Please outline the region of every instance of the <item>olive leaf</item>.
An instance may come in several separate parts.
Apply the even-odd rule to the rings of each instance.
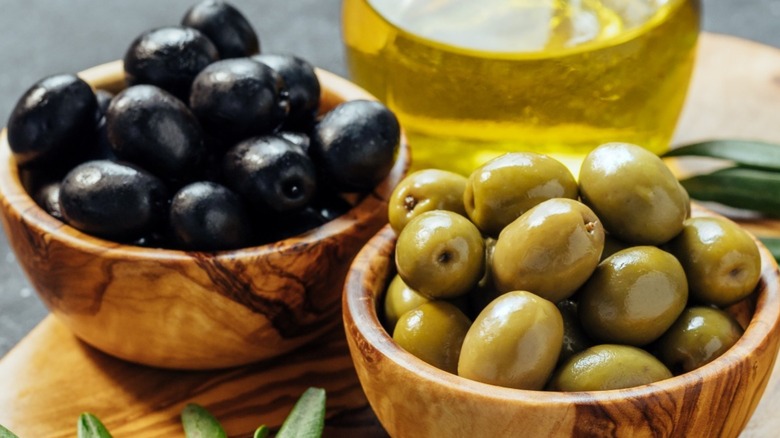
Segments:
[[[698,175],[680,181],[691,197],[699,200],[717,202],[728,206],[756,211],[772,215],[780,215],[780,173],[746,168],[732,167],[706,174]]]
[[[780,171],[780,145],[757,141],[735,140],[715,140],[685,145],[668,151],[663,157],[698,156],[723,159],[732,161],[740,167],[774,171]]]
[[[780,263],[780,238],[761,237],[759,239],[770,252],[776,260]]]
[[[99,419],[94,415],[90,413],[83,413],[78,417],[77,428],[77,434],[78,438],[111,438],[111,435],[107,429]]]
[[[6,428],[4,426],[0,425],[0,438],[18,438],[17,435],[16,435]]]
[[[182,410],[181,419],[186,438],[227,438],[227,434],[215,417],[204,408],[198,404],[190,403]]]
[[[254,433],[253,438],[268,438],[270,434],[270,429],[265,425],[261,425]]]
[[[276,437],[279,438],[317,438],[321,437],[324,427],[326,400],[325,390],[320,388],[308,388],[296,403],[291,412],[284,422]]]

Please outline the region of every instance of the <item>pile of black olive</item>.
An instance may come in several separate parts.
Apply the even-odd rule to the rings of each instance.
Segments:
[[[291,55],[260,54],[260,43],[250,23],[236,8],[222,1],[205,0],[188,10],[180,25],[147,31],[134,40],[123,58],[127,87],[115,96],[104,90],[95,91],[75,74],[50,75],[33,85],[19,100],[8,121],[8,139],[26,188],[46,211],[81,231],[104,238],[140,245],[212,251],[232,249],[270,242],[295,235],[338,217],[351,207],[342,193],[367,193],[391,171],[401,130],[393,113],[376,101],[346,101],[318,119],[320,84],[311,64]]]

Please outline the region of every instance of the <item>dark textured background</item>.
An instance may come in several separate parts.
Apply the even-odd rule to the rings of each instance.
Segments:
[[[142,31],[162,25],[177,24],[183,13],[196,0],[3,0],[0,15],[0,123],[4,124],[16,100],[32,83],[45,76],[60,72],[74,72],[122,57],[129,43]],[[250,20],[259,34],[263,51],[296,53],[316,65],[342,75],[346,74],[339,30],[340,0],[231,0]],[[4,354],[44,317],[46,312],[19,268],[3,234],[0,232],[0,357]],[[703,0],[703,26],[705,30],[736,35],[780,47],[780,0]]]

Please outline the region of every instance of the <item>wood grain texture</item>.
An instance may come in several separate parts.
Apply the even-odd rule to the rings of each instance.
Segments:
[[[0,422],[22,437],[75,437],[76,420],[81,412],[88,411],[96,414],[116,437],[183,437],[179,415],[186,403],[195,402],[207,407],[217,417],[231,437],[249,437],[256,427],[263,423],[277,429],[299,396],[310,386],[326,388],[328,416],[325,436],[386,437],[367,405],[351,364],[341,326],[335,328],[305,350],[252,365],[227,370],[189,372],[158,369],[132,364],[101,353],[78,339],[54,317],[49,316],[0,362]]]
[[[275,425],[308,383],[323,386],[328,390],[329,425],[327,436],[362,437],[385,436],[361,392],[348,355],[345,338],[337,332],[292,353],[260,364],[216,372],[173,372],[128,364],[98,352],[78,340],[60,323],[50,316],[6,356],[0,360],[0,423],[10,426],[23,437],[75,436],[75,417],[82,411],[91,410],[104,419],[116,437],[179,436],[178,409],[190,400],[203,404],[225,420],[230,436],[247,438],[259,420]],[[780,142],[780,112],[775,111],[780,94],[780,52],[776,49],[726,36],[704,34],[700,40],[699,58],[687,105],[675,140],[677,144],[694,140],[723,137],[752,138]],[[746,438],[776,437],[780,425],[780,361],[776,363],[764,395],[742,434]],[[709,414],[711,407],[690,394],[680,411],[702,411]],[[780,225],[775,221],[759,221],[747,225],[754,231],[765,226],[773,234],[780,235]],[[572,432],[560,427],[561,435]],[[546,416],[538,421],[554,421]],[[388,389],[402,382],[394,381]],[[429,412],[427,408],[414,417]]]
[[[184,369],[211,369],[245,364],[283,354],[312,341],[337,325],[340,320],[340,299],[342,282],[351,261],[361,247],[386,221],[386,203],[393,188],[402,178],[409,166],[409,151],[404,139],[395,165],[386,179],[346,214],[301,236],[262,246],[216,253],[190,252],[133,247],[92,237],[62,223],[39,208],[21,185],[16,167],[4,132],[0,137],[0,163],[5,169],[0,175],[0,207],[7,236],[20,264],[44,303],[64,324],[85,341],[103,351],[123,359],[154,366]],[[318,71],[323,90],[321,110],[327,111],[345,100],[372,97],[354,85],[325,71]],[[81,73],[95,87],[116,90],[122,86],[123,72],[121,62],[113,62]]]
[[[751,298],[728,310],[747,324],[745,333],[733,347],[716,360],[694,371],[648,385],[623,390],[571,393],[518,390],[499,387],[465,379],[433,367],[400,348],[383,328],[377,316],[377,307],[393,274],[395,234],[388,225],[360,251],[347,277],[343,302],[344,321],[347,338],[358,376],[373,410],[392,437],[489,436],[570,436],[671,437],[705,436],[736,437],[745,426],[762,395],[774,365],[780,341],[780,276],[777,265],[769,252],[761,246],[762,274],[760,283]],[[699,207],[694,207],[694,216],[710,215]]]

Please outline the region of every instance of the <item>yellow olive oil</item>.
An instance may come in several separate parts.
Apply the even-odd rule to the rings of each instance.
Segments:
[[[605,142],[618,141],[635,143],[658,153],[667,149],[683,104],[693,65],[700,17],[700,0],[343,0],[343,36],[347,50],[348,67],[353,80],[386,103],[396,113],[409,136],[415,168],[440,167],[467,174],[487,160],[508,151],[532,151],[550,154],[572,165],[593,148]]]

